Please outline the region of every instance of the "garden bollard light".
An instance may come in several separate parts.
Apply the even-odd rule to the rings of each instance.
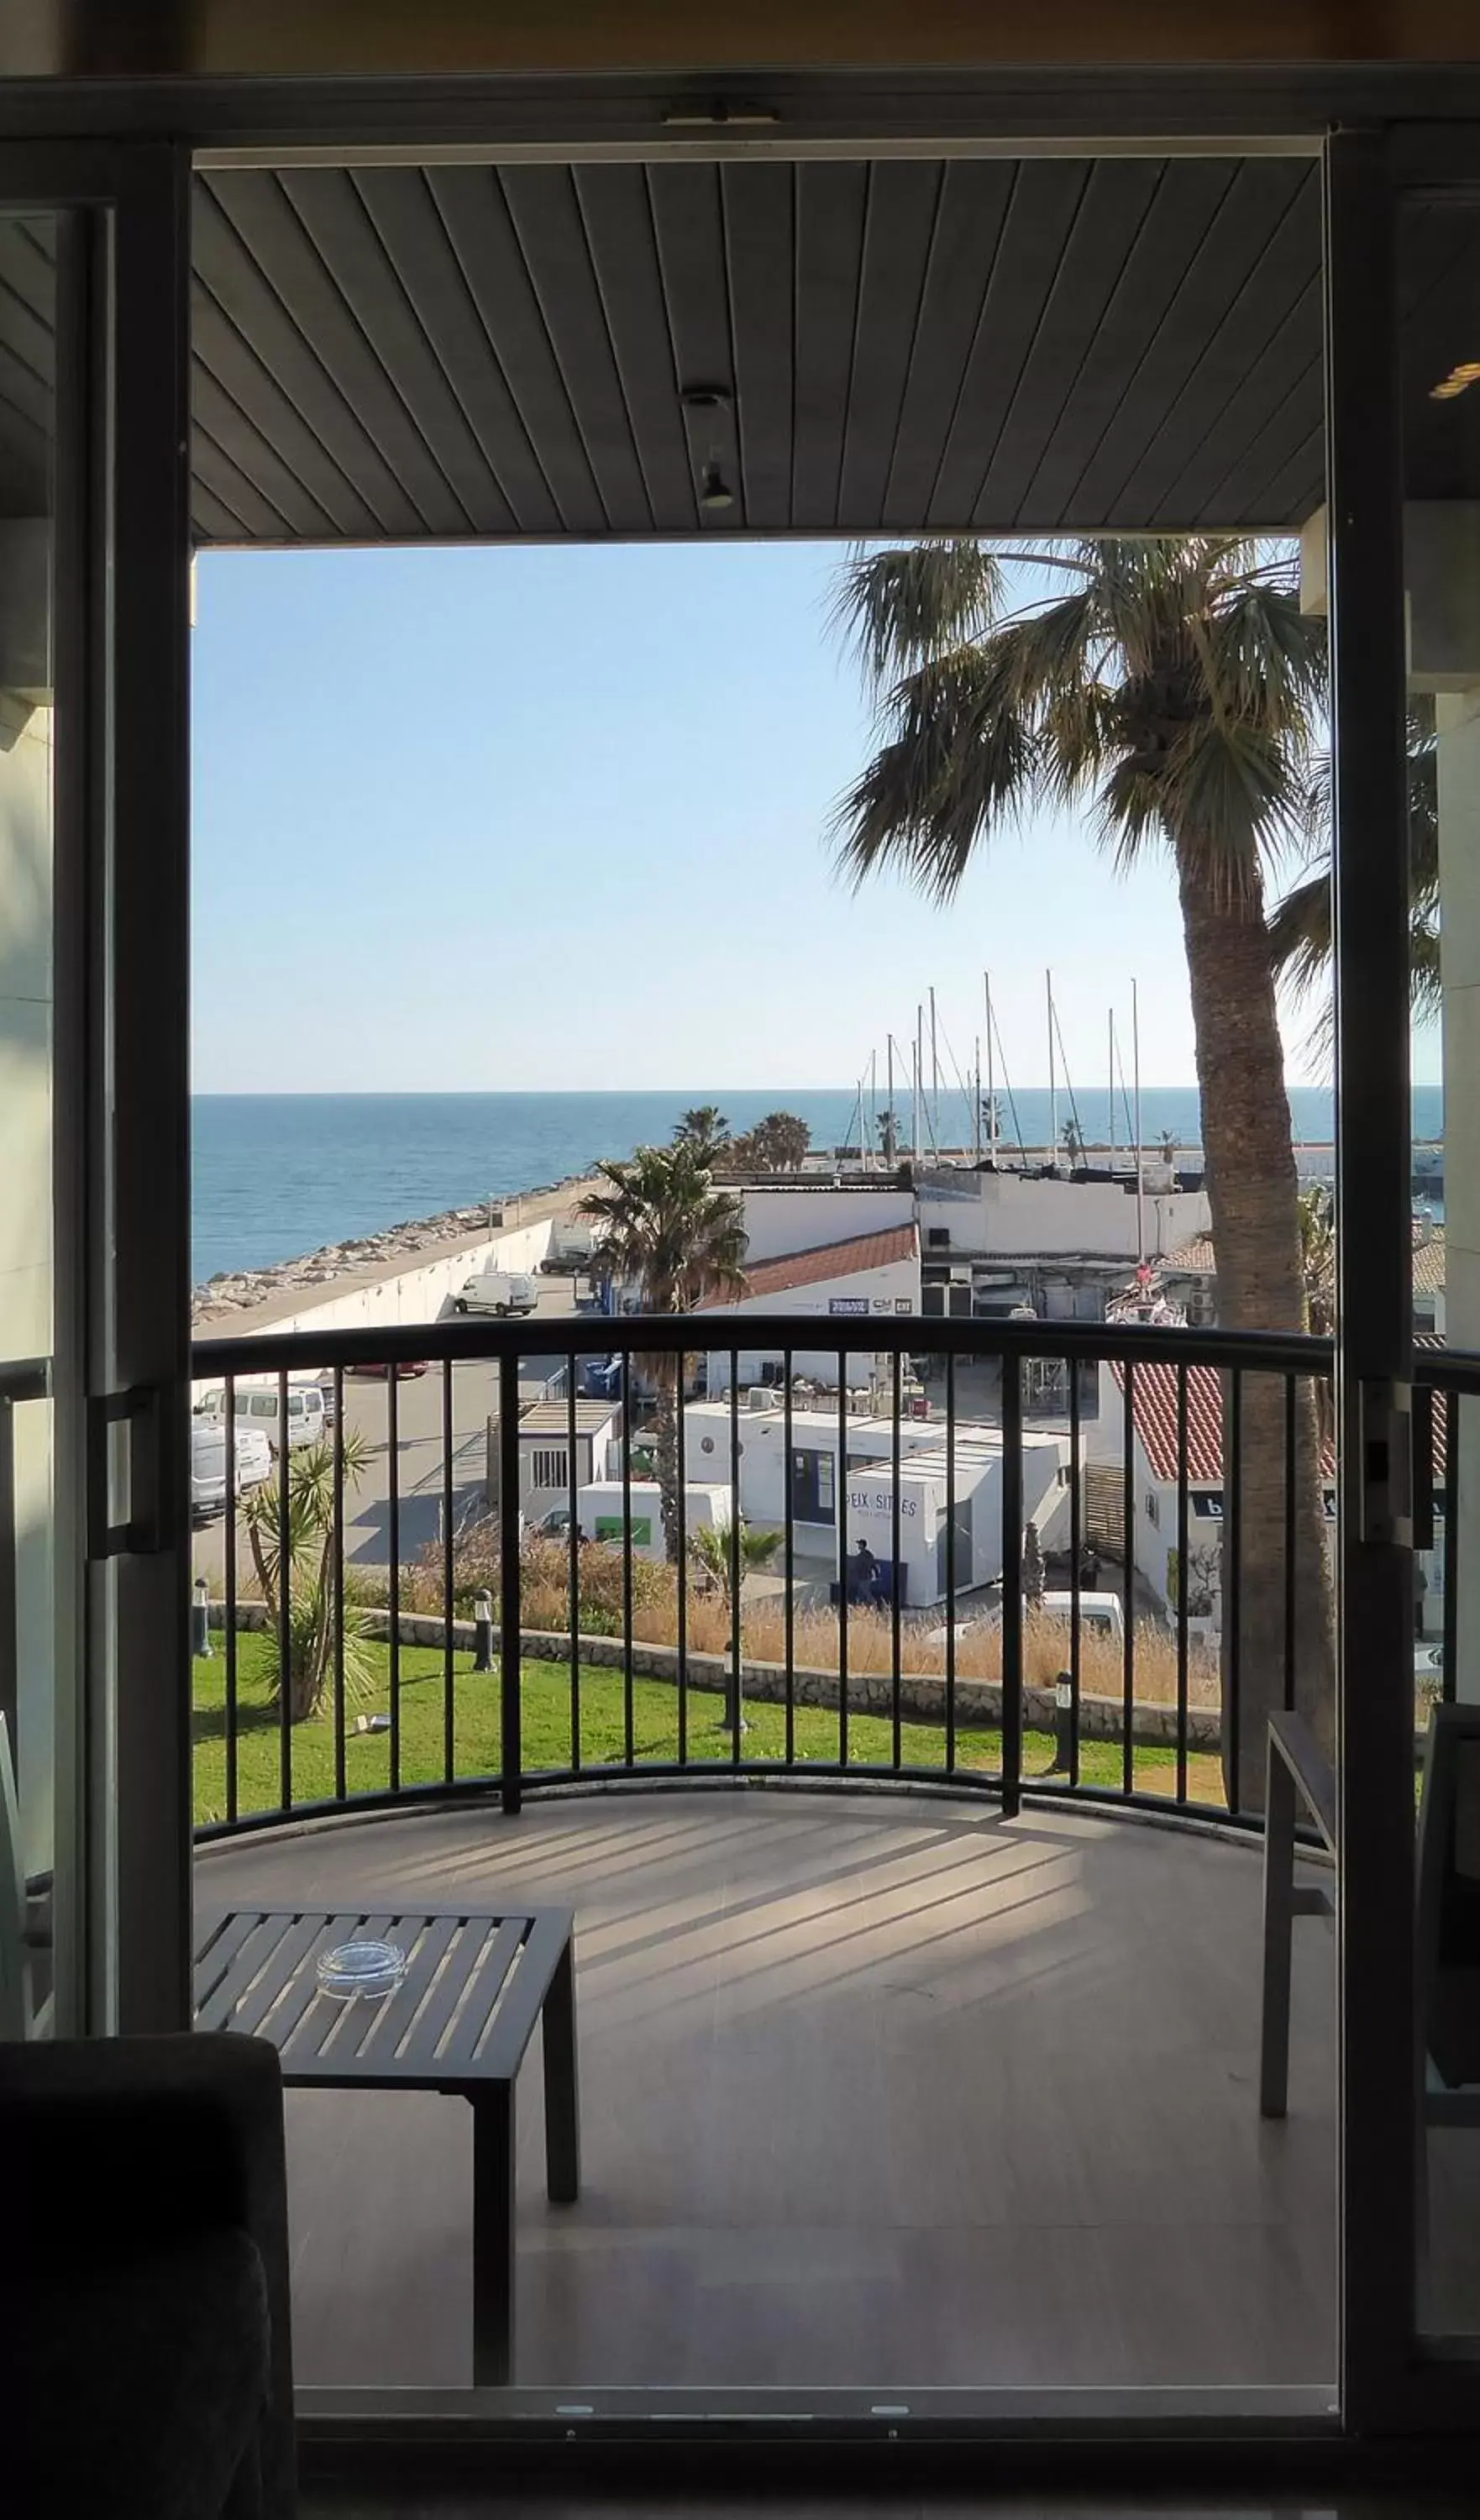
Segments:
[[[473,1669],[475,1673],[491,1673],[494,1667],[494,1627],[492,1598],[487,1588],[475,1593],[473,1604],[474,1636],[474,1650]]]
[[[1073,1685],[1071,1672],[1062,1671],[1058,1674],[1055,1686],[1055,1742],[1054,1771],[1072,1772],[1074,1763],[1073,1717]]]
[[[209,1638],[208,1586],[203,1574],[195,1580],[191,1615],[191,1648],[193,1658],[210,1658],[212,1650]]]

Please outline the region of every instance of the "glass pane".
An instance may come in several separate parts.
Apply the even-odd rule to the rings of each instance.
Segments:
[[[20,1863],[28,1880],[44,1885],[55,1867],[58,1693],[52,1376],[56,1320],[53,1141],[54,1034],[52,579],[54,549],[54,382],[55,220],[0,213],[0,1697],[19,1787]],[[12,1942],[10,1970],[0,1997],[11,2036],[30,2030],[44,1988],[31,1982]],[[13,1900],[8,1872],[0,1876],[0,1900]]]
[[[1404,327],[1404,539],[1409,658],[1411,912],[1415,1123],[1426,1096],[1437,1106],[1430,1131],[1414,1125],[1413,1328],[1419,1384],[1417,1483],[1421,1514],[1413,1595],[1414,1721],[1425,1749],[1417,1792],[1419,1858],[1417,1952],[1421,2051],[1418,2319],[1424,2333],[1480,2340],[1480,1584],[1475,1580],[1480,1494],[1480,193],[1464,188],[1409,204],[1400,227],[1400,289]]]

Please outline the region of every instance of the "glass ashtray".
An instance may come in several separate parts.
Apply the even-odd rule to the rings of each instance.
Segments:
[[[409,1955],[399,1947],[383,1940],[352,1941],[319,1955],[316,1970],[319,1989],[326,1995],[339,2001],[383,1997],[393,1992],[402,1984],[409,1966]]]

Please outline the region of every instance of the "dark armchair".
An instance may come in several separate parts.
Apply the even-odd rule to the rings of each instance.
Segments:
[[[20,2246],[0,2263],[0,2362],[11,2406],[4,2432],[12,2509],[39,2514],[84,2512],[99,2520],[291,2520],[295,2498],[288,2241],[282,2090],[277,2052],[258,2039],[202,2035],[0,2046],[0,2145]]]

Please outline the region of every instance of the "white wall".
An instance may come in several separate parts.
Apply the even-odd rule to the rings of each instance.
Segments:
[[[0,1358],[50,1357],[53,1347],[53,1209],[52,1132],[53,982],[51,797],[54,714],[49,707],[30,708],[0,692]],[[52,1455],[53,1411],[49,1400],[18,1407],[14,1418],[19,1677],[17,1765],[20,1773],[22,1862],[27,1871],[42,1871],[52,1863],[55,1659]]]
[[[428,1323],[439,1318],[468,1277],[489,1268],[528,1272],[537,1270],[549,1247],[553,1220],[547,1219],[470,1243],[430,1261],[413,1262],[393,1274],[357,1284],[330,1284],[298,1294],[291,1309],[280,1309],[277,1301],[237,1315],[224,1315],[204,1326],[202,1336],[233,1338],[254,1334],[386,1327]]]
[[[861,1190],[834,1188],[820,1190],[746,1188],[742,1192],[748,1260],[753,1263],[914,1222],[915,1202],[912,1192],[892,1187]]]
[[[926,1264],[960,1256],[1019,1258],[1059,1253],[1136,1259],[1138,1246],[1137,1202],[1132,1189],[1109,1183],[1024,1179],[1012,1174],[963,1175],[964,1190],[923,1189],[919,1205],[921,1249]],[[1204,1192],[1146,1192],[1143,1201],[1147,1257],[1161,1258],[1210,1228],[1210,1206]],[[930,1245],[931,1229],[945,1229],[951,1236],[950,1249]]]
[[[833,1301],[867,1304],[870,1314],[892,1319],[901,1308],[912,1313],[919,1309],[920,1276],[919,1257],[909,1257],[795,1288],[744,1298],[733,1305],[706,1307],[703,1318],[726,1336],[731,1321],[772,1314],[800,1314],[836,1322],[836,1334],[850,1339],[866,1335],[867,1326],[863,1314],[832,1314]],[[792,1352],[793,1373],[832,1383],[837,1373],[838,1350],[834,1347]],[[760,1382],[764,1364],[781,1365],[782,1351],[755,1345],[738,1349],[740,1385]],[[730,1349],[715,1347],[709,1354],[708,1387],[711,1392],[729,1392],[731,1377]],[[847,1357],[846,1368],[850,1387],[867,1388],[874,1378],[875,1357],[872,1351]]]

